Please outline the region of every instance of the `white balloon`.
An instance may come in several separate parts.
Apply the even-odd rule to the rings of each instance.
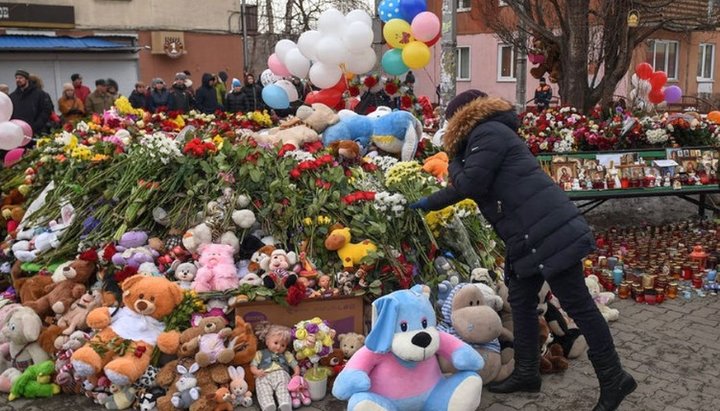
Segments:
[[[635,100],[637,97],[637,91],[634,89],[629,92],[629,96],[630,100]]]
[[[267,70],[263,71],[260,77],[261,85],[266,86],[274,83],[283,78],[274,74],[270,69],[265,69]]]
[[[639,78],[635,72],[631,77],[631,84],[636,87],[637,87],[639,79]]]
[[[372,46],[374,36],[371,28],[360,22],[352,22],[346,29],[343,34],[343,41],[347,49],[354,52],[355,51],[365,49]]]
[[[648,80],[638,80],[637,90],[638,92],[638,96],[643,98],[647,96],[651,90],[652,86]]]
[[[289,51],[285,58],[285,65],[289,72],[296,77],[305,78],[308,74],[310,67],[310,62],[302,53],[299,48],[294,49]]]
[[[0,122],[0,149],[5,150],[10,150],[19,147],[23,141],[24,135],[22,128],[18,125],[8,121]]]
[[[357,9],[351,11],[347,14],[345,18],[348,25],[354,22],[360,22],[364,24],[369,27],[372,27],[372,19],[370,15],[363,10]]]
[[[278,80],[275,84],[284,90],[287,94],[290,102],[297,101],[299,98],[298,92],[294,85],[288,80]]]
[[[350,54],[349,55],[346,64],[347,70],[355,74],[362,74],[372,70],[375,66],[377,59],[375,52],[372,48],[367,48]]]
[[[346,50],[342,42],[335,36],[326,35],[316,44],[316,55],[319,62],[325,63],[331,65],[338,65],[344,62],[346,57]]]
[[[293,41],[286,39],[282,39],[276,43],[275,48],[275,53],[283,64],[285,63],[285,59],[288,52],[293,49],[297,48],[297,45]]]
[[[318,31],[313,30],[309,30],[301,34],[298,40],[298,47],[301,52],[306,58],[310,60],[317,61],[316,52],[316,46],[322,37],[322,34]]]
[[[320,16],[318,20],[318,30],[324,34],[341,34],[344,29],[345,25],[345,16],[338,9],[332,8],[323,12]]]
[[[342,71],[339,66],[326,64],[321,62],[317,62],[311,67],[309,73],[309,79],[314,85],[322,89],[330,88],[336,85],[342,76]]]
[[[11,119],[13,109],[13,105],[12,101],[9,96],[1,92],[0,93],[0,122],[5,122]]]

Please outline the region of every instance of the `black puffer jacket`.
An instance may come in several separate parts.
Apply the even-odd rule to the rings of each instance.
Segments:
[[[234,113],[242,112],[245,106],[245,94],[241,91],[233,91],[228,93],[226,97],[226,111]]]
[[[241,90],[244,96],[241,111],[245,113],[256,111],[262,111],[267,109],[262,97],[262,91],[263,87],[259,83],[247,84],[247,81]]]
[[[453,159],[450,165],[450,176],[452,185],[431,195],[428,199],[431,209],[440,209],[465,198],[474,199],[485,217],[506,244],[506,263],[509,269],[521,278],[541,274],[547,278],[576,264],[594,248],[594,239],[589,227],[577,208],[541,168],[538,162],[516,132],[519,121],[510,104],[504,100],[490,97],[477,99],[460,109],[449,121],[444,139],[445,148]]]
[[[9,96],[13,104],[13,112],[11,118],[23,120],[31,126],[34,134],[41,133],[45,131],[49,119],[53,110],[53,105],[48,94],[30,82],[25,89],[16,88]]]
[[[216,110],[221,109],[222,111],[222,106],[218,103],[216,89],[210,85],[210,82],[213,78],[212,74],[206,72],[202,77],[202,86],[195,92],[195,107],[200,111],[206,114],[213,114]]]

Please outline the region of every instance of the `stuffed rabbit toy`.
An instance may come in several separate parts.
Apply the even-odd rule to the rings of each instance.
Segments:
[[[290,393],[292,400],[292,404],[293,408],[298,408],[302,405],[308,406],[311,402],[309,387],[307,381],[301,376],[293,376],[290,381],[288,385],[288,389]]]
[[[195,362],[188,370],[183,366],[178,364],[177,371],[181,376],[175,384],[178,392],[174,393],[171,399],[171,402],[174,407],[180,409],[188,409],[192,403],[200,397],[200,390],[197,386],[197,379],[193,374],[199,370],[199,365]]]
[[[240,406],[245,407],[249,407],[253,405],[252,393],[248,388],[248,384],[245,380],[245,370],[240,366],[234,367],[229,365],[228,370],[231,380],[230,387],[233,398],[233,405],[236,407]]]

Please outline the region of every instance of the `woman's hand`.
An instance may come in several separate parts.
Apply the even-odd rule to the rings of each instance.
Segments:
[[[428,211],[428,210],[430,206],[429,201],[427,197],[422,197],[422,198],[417,201],[417,202],[413,203],[408,206],[411,209],[415,210]]]

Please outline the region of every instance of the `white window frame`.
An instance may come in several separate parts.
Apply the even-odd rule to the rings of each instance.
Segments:
[[[453,0],[456,1],[456,12],[468,12],[471,10],[471,6],[472,0]]]
[[[652,57],[652,66],[657,69],[657,53],[658,45],[661,45],[666,48],[665,59],[665,65],[664,70],[668,76],[668,80],[678,80],[679,64],[679,56],[680,52],[679,47],[680,45],[678,41],[670,40],[664,40],[653,40]],[[668,54],[670,44],[675,44],[676,53],[675,56],[675,73],[668,73],[669,59],[669,52]]]
[[[708,82],[714,81],[714,75],[715,57],[716,47],[714,43],[700,43],[699,46],[701,49],[702,56],[699,59],[698,63],[698,67],[701,72],[697,77],[697,81]],[[710,72],[708,77],[704,75],[709,73],[703,73],[705,65],[706,58],[710,58]],[[708,48],[711,50],[708,52]]]
[[[516,82],[515,63],[515,48],[511,45],[500,43],[497,48],[497,82]],[[504,48],[510,48],[511,54],[510,62],[511,66],[511,76],[502,76],[502,53]]]
[[[471,53],[471,48],[468,46],[457,46],[456,49],[457,64],[456,73],[456,81],[471,81],[472,73],[471,69],[473,68],[471,64],[472,60]],[[461,71],[461,49],[467,49],[468,51],[467,56],[468,54],[468,77],[464,78],[460,77]]]

